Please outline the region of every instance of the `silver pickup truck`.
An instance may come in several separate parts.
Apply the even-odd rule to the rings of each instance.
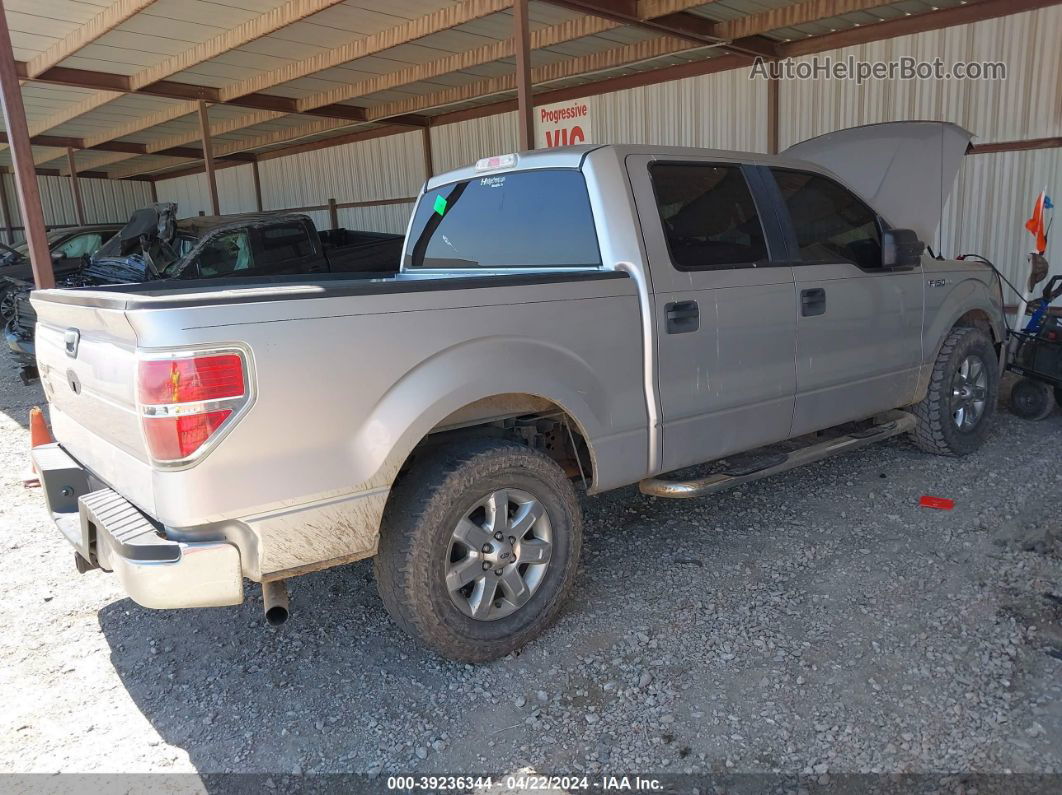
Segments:
[[[427,182],[409,224],[401,272],[391,277],[299,276],[262,280],[163,283],[35,292],[38,361],[57,443],[33,450],[49,510],[76,552],[77,568],[113,571],[135,602],[154,608],[229,606],[243,601],[245,578],[262,584],[268,619],[287,616],[286,578],[374,556],[381,599],[397,623],[439,654],[468,662],[495,659],[521,646],[551,623],[572,588],[581,544],[577,484],[593,494],[631,484],[660,497],[694,497],[903,432],[932,454],[964,455],[979,447],[996,401],[1004,332],[998,280],[987,266],[923,255],[970,134],[949,124],[915,123],[855,129],[804,142],[783,156],[649,146],[585,146],[493,157]],[[690,478],[668,474],[710,461]]]

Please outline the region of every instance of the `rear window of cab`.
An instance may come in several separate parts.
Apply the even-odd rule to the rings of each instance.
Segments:
[[[414,216],[406,252],[405,267],[415,269],[598,268],[601,260],[586,184],[582,172],[572,169],[549,169],[483,175],[427,191],[421,199]]]

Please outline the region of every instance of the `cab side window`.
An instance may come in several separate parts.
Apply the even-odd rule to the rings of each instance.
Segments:
[[[258,267],[268,272],[281,272],[284,268],[299,265],[298,260],[314,254],[314,247],[306,230],[302,225],[295,225],[267,227],[261,230],[257,262]]]
[[[233,274],[237,275],[254,267],[248,233],[244,230],[240,230],[221,234],[215,237],[200,251],[198,259],[198,272],[201,277],[206,278]]]
[[[88,234],[78,235],[70,239],[55,250],[55,253],[64,258],[78,258],[95,253],[100,247],[102,243],[102,235],[99,233],[86,233]]]
[[[665,235],[673,264],[680,270],[726,268],[756,263],[767,259],[767,249],[760,218],[751,193],[740,167],[727,165],[668,163],[655,163],[650,168],[650,174]]]
[[[881,233],[876,213],[850,191],[827,177],[812,173],[781,169],[771,169],[791,218],[801,258],[813,262],[834,262],[846,260],[864,269],[880,268],[882,260]]]

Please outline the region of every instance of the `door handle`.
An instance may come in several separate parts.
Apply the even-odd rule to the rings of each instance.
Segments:
[[[807,317],[821,315],[825,313],[826,309],[826,291],[822,288],[803,289],[800,294],[801,302],[801,315]]]
[[[699,327],[699,308],[696,301],[688,300],[689,301],[672,302],[665,305],[666,322],[666,330],[668,334],[675,334],[695,332]]]

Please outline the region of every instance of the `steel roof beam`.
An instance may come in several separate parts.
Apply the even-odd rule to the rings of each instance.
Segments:
[[[750,47],[739,41],[731,41],[720,31],[720,24],[686,11],[676,11],[656,16],[645,14],[648,7],[642,6],[635,0],[545,0],[550,3],[567,9],[605,18],[627,25],[682,39],[701,46],[716,46],[726,51],[750,56],[763,55],[773,57],[773,45],[767,40],[755,42]]]
[[[356,121],[366,121],[365,109],[351,105],[332,104],[313,109],[299,111],[295,98],[259,93],[253,93],[227,100],[221,99],[218,88],[167,80],[162,80],[134,89],[130,81],[130,76],[68,67],[52,67],[32,79],[37,82],[130,94],[139,94],[177,100],[202,100],[216,104],[225,104],[256,109],[272,110],[284,113],[302,113],[324,117]],[[20,76],[25,76],[27,68],[25,62],[15,62]]]

